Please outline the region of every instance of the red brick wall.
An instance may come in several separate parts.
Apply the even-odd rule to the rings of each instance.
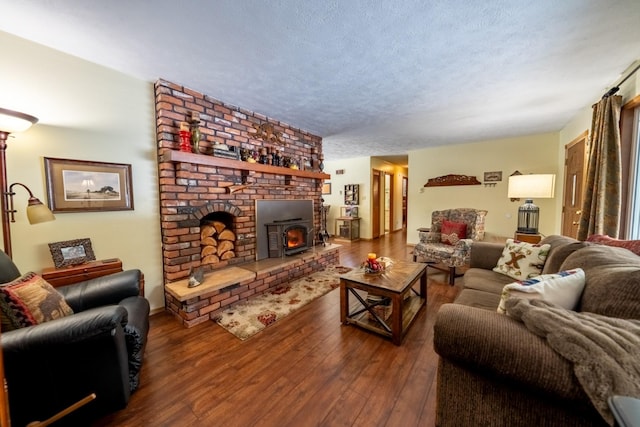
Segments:
[[[162,161],[162,153],[167,150],[179,150],[178,134],[180,122],[188,120],[191,112],[196,110],[200,114],[201,151],[205,152],[218,142],[233,147],[259,150],[262,146],[272,145],[251,137],[256,133],[253,125],[268,123],[281,133],[284,144],[278,145],[283,155],[297,159],[312,157],[312,148],[322,154],[322,138],[259,114],[226,104],[201,93],[161,79],[155,83],[155,93],[159,171],[161,228],[164,272],[165,283],[187,277],[190,267],[200,267],[200,219],[208,213],[221,208],[235,211],[234,228],[238,238],[236,242],[236,257],[215,265],[216,268],[255,260],[255,199],[310,199],[315,202],[314,225],[318,230],[320,225],[321,183],[315,178],[296,177],[295,187],[273,187],[285,180],[285,168],[282,175],[256,172],[250,175],[250,181],[255,184],[243,190],[229,194],[224,187],[241,182],[241,172],[233,169],[187,163]],[[271,184],[262,188],[259,184]]]

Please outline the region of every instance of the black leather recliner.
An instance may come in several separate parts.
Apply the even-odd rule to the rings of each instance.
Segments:
[[[2,333],[1,340],[4,359],[5,376],[8,387],[10,417],[13,426],[23,426],[32,421],[43,421],[92,393],[96,393],[96,399],[59,421],[56,425],[85,425],[97,418],[126,406],[131,393],[137,388],[149,329],[149,301],[139,295],[140,270],[129,270],[57,288],[75,314],[40,324]],[[0,283],[7,283],[21,276],[16,266],[4,252],[0,251]]]

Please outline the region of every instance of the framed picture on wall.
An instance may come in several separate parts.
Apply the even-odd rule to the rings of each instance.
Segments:
[[[484,181],[487,182],[498,182],[502,181],[502,171],[493,171],[491,172],[484,172]]]
[[[331,183],[329,182],[324,182],[322,186],[322,194],[325,195],[330,195],[331,193]]]
[[[49,158],[45,157],[45,171],[49,208],[54,212],[88,212],[126,210],[133,210],[133,198],[131,165],[114,163],[65,159]]]

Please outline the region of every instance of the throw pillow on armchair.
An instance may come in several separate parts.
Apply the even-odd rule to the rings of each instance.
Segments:
[[[441,231],[441,243],[450,245],[454,245],[460,240],[466,238],[467,234],[467,224],[443,220]]]

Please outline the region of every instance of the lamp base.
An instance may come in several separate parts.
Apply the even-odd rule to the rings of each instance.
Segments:
[[[539,208],[534,204],[532,199],[526,199],[525,203],[519,207],[518,212],[518,221],[517,232],[527,234],[537,234],[538,230]]]

